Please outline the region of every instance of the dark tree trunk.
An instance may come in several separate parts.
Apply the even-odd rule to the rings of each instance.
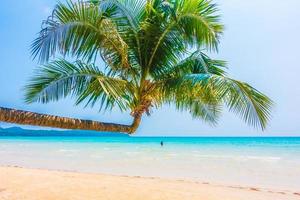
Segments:
[[[85,120],[63,117],[56,116],[50,115],[37,113],[26,111],[0,107],[0,121],[10,123],[25,125],[48,127],[67,129],[94,130],[94,131],[117,132],[125,133],[130,134],[134,133],[138,127],[140,123],[142,114],[135,116],[132,125],[126,125],[110,123],[106,123],[95,121],[89,120]]]

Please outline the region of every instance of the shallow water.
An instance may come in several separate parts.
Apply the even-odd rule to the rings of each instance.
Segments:
[[[24,167],[68,170],[84,172],[95,172],[121,175],[150,176],[181,179],[189,179],[220,184],[292,190],[300,191],[300,138],[285,137],[275,138],[229,138],[219,137],[215,138],[203,137],[198,138],[188,137],[77,137],[0,137],[0,165],[15,165]],[[164,141],[164,146],[160,147],[160,141]]]

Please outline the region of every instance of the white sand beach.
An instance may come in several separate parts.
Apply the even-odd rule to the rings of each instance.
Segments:
[[[255,188],[239,187],[216,185],[204,182],[196,182],[184,180],[178,180],[155,178],[150,178],[96,174],[59,171],[54,171],[38,169],[30,169],[15,167],[0,167],[0,199],[4,200],[87,200],[106,199],[113,200],[170,200],[168,199],[177,200],[270,200],[300,200],[300,193],[291,193],[286,191],[266,190]]]

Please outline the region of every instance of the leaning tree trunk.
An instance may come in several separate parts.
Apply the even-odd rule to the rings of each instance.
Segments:
[[[141,115],[135,115],[132,125],[125,125],[110,123],[106,123],[95,121],[89,120],[85,120],[63,117],[56,116],[50,115],[37,113],[26,111],[0,107],[0,121],[4,122],[11,123],[26,125],[38,126],[68,129],[92,130],[97,131],[118,132],[131,134],[136,131],[140,123],[141,119]]]

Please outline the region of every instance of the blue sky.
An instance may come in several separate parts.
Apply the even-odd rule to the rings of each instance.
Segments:
[[[300,24],[299,0],[287,0],[283,1],[261,0],[244,1],[240,0],[217,0],[222,16],[222,21],[225,25],[226,29],[220,45],[220,50],[217,58],[227,60],[229,64],[229,74],[233,77],[247,82],[262,91],[274,100],[276,105],[273,111],[273,117],[267,130],[262,132],[246,125],[243,121],[234,115],[225,111],[217,127],[212,127],[198,120],[192,119],[189,114],[176,111],[172,106],[164,106],[158,110],[153,110],[151,117],[144,117],[142,124],[138,130],[137,135],[194,135],[198,136],[207,135],[265,135],[300,135],[300,105],[300,88],[298,83],[300,70],[298,60],[300,56],[299,46]],[[19,4],[14,1],[2,1],[0,9],[0,56],[1,60],[0,69],[0,106],[29,110],[38,112],[105,121],[123,123],[130,123],[131,119],[128,113],[120,113],[116,111],[98,114],[97,109],[83,109],[83,107],[75,107],[71,98],[45,105],[37,104],[26,105],[23,100],[24,93],[23,88],[35,68],[39,65],[30,58],[30,44],[40,29],[41,21],[49,15],[56,2],[51,0],[24,0]],[[0,124],[2,126],[8,126],[8,124]]]

